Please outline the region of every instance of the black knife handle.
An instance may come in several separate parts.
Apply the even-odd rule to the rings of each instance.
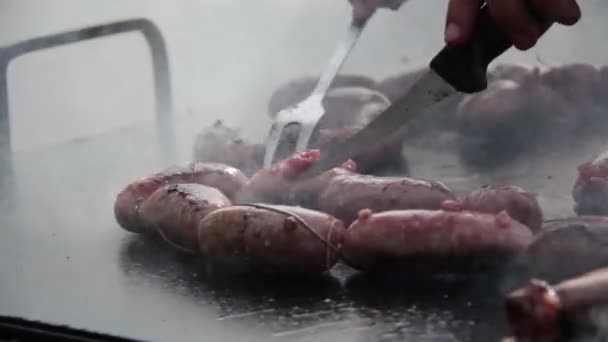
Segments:
[[[446,46],[433,58],[429,67],[447,82],[460,92],[469,93],[474,93],[482,91],[487,88],[487,71],[488,67],[491,62],[513,46],[511,41],[506,34],[501,31],[496,25],[493,20],[486,4],[483,4],[479,13],[473,35],[467,43],[457,46]]]

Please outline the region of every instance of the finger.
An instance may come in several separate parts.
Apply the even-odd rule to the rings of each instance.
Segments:
[[[575,24],[581,19],[581,9],[576,0],[530,0],[531,6],[546,20],[550,22],[556,22],[561,24],[570,26]]]
[[[544,31],[542,26],[545,24],[539,22],[532,16],[526,3],[522,0],[493,0],[488,2],[490,12],[496,24],[503,32],[509,36],[515,47],[521,50],[526,50],[534,46]]]
[[[466,43],[470,38],[473,32],[475,24],[480,8],[480,0],[450,0],[448,4],[445,31],[445,42],[450,45],[456,45]]]

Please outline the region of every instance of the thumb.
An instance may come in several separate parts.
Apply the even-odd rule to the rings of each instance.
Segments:
[[[480,10],[480,0],[450,0],[448,6],[444,38],[446,43],[449,45],[459,45],[467,42],[472,34],[477,17]]]

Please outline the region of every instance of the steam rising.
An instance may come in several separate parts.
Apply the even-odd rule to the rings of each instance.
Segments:
[[[298,1],[262,0],[253,2],[244,0],[184,1],[173,3],[157,0],[132,0],[101,7],[98,2],[73,0],[51,0],[42,2],[31,0],[12,1],[4,0],[0,25],[0,43],[4,44],[47,33],[135,16],[149,17],[161,27],[168,41],[171,57],[177,113],[182,115],[190,111],[200,117],[201,124],[209,124],[221,117],[230,125],[244,126],[245,138],[258,137],[266,133],[269,121],[259,119],[273,90],[288,79],[304,74],[315,74],[320,71],[335,45],[344,34],[350,13],[347,1],[302,0]],[[376,78],[388,76],[398,70],[425,64],[441,45],[445,6],[446,2],[413,0],[398,12],[380,11],[372,21],[345,67],[346,73],[364,73]],[[536,64],[536,52],[551,63],[579,61],[599,64],[608,59],[608,49],[603,48],[606,28],[604,17],[608,9],[602,1],[580,1],[584,11],[584,20],[575,28],[555,28],[541,43],[538,49],[524,53],[513,51],[504,56],[503,61],[520,61]],[[126,58],[134,51],[120,47],[110,52],[118,58]],[[69,68],[71,56],[67,53],[63,57],[64,63],[61,67],[68,74],[77,72]],[[128,77],[145,81],[144,71],[138,70]],[[100,74],[109,67],[100,65],[95,67]],[[132,98],[124,101],[148,101],[148,99]],[[405,56],[409,60],[406,66],[401,61]],[[144,61],[129,61],[133,66]],[[135,51],[141,51],[142,46],[134,46]],[[108,121],[101,126],[113,127]],[[28,97],[27,93],[14,95]],[[77,100],[78,94],[69,94]]]
[[[94,255],[54,270],[46,269],[46,257],[57,257],[57,250],[78,252],[78,248],[104,249],[104,256],[110,259],[119,239],[111,211],[114,196],[127,181],[159,170],[165,166],[158,160],[155,142],[144,134],[140,125],[150,122],[153,117],[149,61],[141,39],[131,37],[83,44],[25,58],[12,68],[9,81],[11,115],[18,124],[12,133],[22,138],[16,160],[21,221],[14,232],[19,242],[30,244],[32,239],[52,241],[41,245],[37,254],[29,255],[19,249],[19,243],[8,245],[15,256],[4,261],[17,260],[39,272],[23,272],[7,278],[0,288],[0,302],[26,316],[55,317],[38,309],[34,303],[52,300],[60,307],[64,289],[60,278],[79,273],[90,275],[70,294],[87,302],[91,290],[109,279],[117,283],[123,281],[114,264],[91,272]],[[246,140],[258,141],[265,135],[270,123],[266,110],[269,97],[277,87],[293,77],[318,74],[348,25],[350,10],[346,0],[192,0],[176,1],[154,0],[104,1],[80,0],[0,0],[0,44],[4,45],[50,33],[133,17],[148,17],[159,25],[168,43],[178,128],[179,160],[189,160],[195,133],[219,119],[231,127],[238,127]],[[379,79],[425,64],[441,46],[446,1],[411,0],[397,13],[382,11],[373,19],[345,66],[344,73],[363,74]],[[608,63],[606,42],[608,2],[604,0],[581,0],[584,20],[574,28],[555,27],[534,50],[528,52],[510,51],[499,62],[520,62],[538,65],[537,54],[549,63],[582,62],[598,65]],[[570,191],[574,178],[576,165],[597,152],[600,144],[565,155],[561,152],[549,153],[542,159],[522,162],[512,167],[519,175],[509,179],[524,188],[538,188],[539,200],[549,217],[569,212],[571,205]],[[457,163],[451,151],[406,151],[413,165],[413,174],[444,181],[454,189],[472,189],[480,183],[504,179],[509,170],[493,175],[474,175],[474,184],[465,184],[454,177],[470,179],[471,174],[452,166]],[[65,142],[97,134],[95,139],[60,149],[41,145]],[[66,316],[70,321],[82,324],[105,320],[100,316],[88,320],[75,310]],[[41,278],[49,284],[51,296],[22,284],[41,284]],[[9,270],[14,265],[0,264],[2,270]],[[112,94],[118,98],[103,100]],[[18,300],[24,300],[32,305],[24,305]],[[111,64],[120,60],[121,67]]]

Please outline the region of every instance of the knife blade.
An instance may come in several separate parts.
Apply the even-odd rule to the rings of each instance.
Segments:
[[[388,136],[425,111],[425,110],[459,92],[471,94],[485,90],[487,86],[487,70],[490,63],[495,59],[513,46],[507,35],[500,31],[494,22],[485,3],[483,3],[477,19],[474,32],[468,43],[457,46],[445,46],[431,61],[428,67],[411,87],[405,95],[393,103],[382,113],[364,128],[345,141],[331,145],[326,150],[322,150],[319,161],[310,168],[300,174],[297,178],[310,178],[318,175],[332,168],[353,157],[370,146],[377,144],[379,140]]]

